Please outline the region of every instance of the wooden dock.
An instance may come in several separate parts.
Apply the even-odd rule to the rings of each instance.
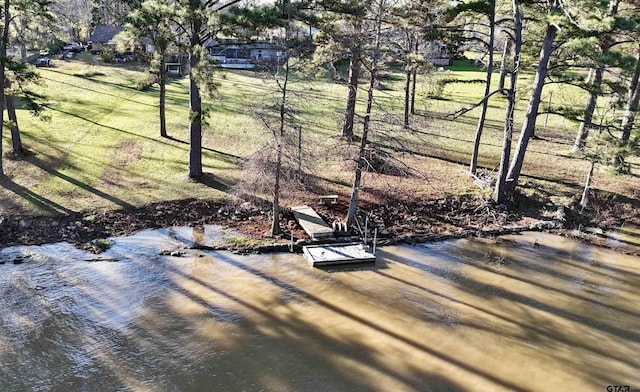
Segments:
[[[333,237],[334,233],[332,228],[321,218],[313,208],[306,206],[301,206],[297,207],[293,207],[292,211],[296,220],[312,239],[319,239]]]
[[[303,252],[308,261],[311,266],[322,266],[359,263],[370,263],[376,260],[375,255],[369,252],[362,243],[348,243],[344,244],[334,244],[307,246],[303,247]]]

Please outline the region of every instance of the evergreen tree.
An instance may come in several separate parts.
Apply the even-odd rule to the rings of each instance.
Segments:
[[[348,90],[345,103],[344,118],[342,126],[341,135],[349,139],[353,138],[358,87],[365,39],[364,20],[367,8],[371,5],[371,0],[360,1],[350,0],[318,0],[317,5],[318,15],[316,21],[321,33],[315,40],[325,62],[331,64],[345,57],[345,53],[349,60],[349,73],[347,83]]]
[[[209,79],[206,71],[208,63],[204,43],[215,35],[215,20],[216,14],[238,3],[240,0],[179,0],[175,3],[177,7],[176,18],[179,28],[178,32],[183,35],[186,42],[185,48],[189,56],[189,128],[190,138],[188,174],[190,178],[198,178],[203,175],[202,160],[202,128],[204,117],[201,94],[201,86],[206,84]]]
[[[129,21],[125,26],[125,34],[137,41],[147,38],[151,41],[154,49],[153,56],[153,60],[151,64],[151,71],[158,74],[159,92],[159,103],[160,135],[163,137],[168,137],[166,126],[166,86],[167,78],[166,59],[167,51],[172,45],[176,47],[176,29],[172,24],[172,20],[176,15],[176,11],[171,2],[164,0],[145,0],[140,7],[129,14]]]
[[[582,116],[573,147],[573,152],[580,152],[584,150],[589,131],[593,124],[593,118],[599,96],[603,95],[605,86],[616,88],[617,81],[604,79],[605,70],[613,68],[627,68],[631,63],[616,48],[620,45],[621,32],[627,28],[627,19],[618,15],[620,7],[621,0],[612,0],[608,4],[596,3],[590,6],[588,13],[591,17],[579,24],[581,36],[570,41],[567,46],[573,59],[583,58],[582,64],[590,69],[588,78],[584,86],[589,95]]]
[[[31,16],[35,18],[42,17],[49,17],[49,12],[48,8],[50,4],[50,0],[4,0],[2,7],[2,33],[0,41],[0,81],[3,87],[2,95],[0,93],[0,109],[8,105],[14,152],[21,154],[23,150],[16,116],[15,115],[15,105],[13,105],[13,94],[10,89],[11,85],[11,72],[7,72],[11,67],[14,71],[18,68],[7,55],[7,48],[10,43],[10,28],[11,22],[16,15]],[[2,146],[2,136],[5,123],[4,110],[0,110],[0,175],[4,174],[2,162],[3,151]]]
[[[520,64],[522,41],[523,19],[523,13],[518,0],[513,0],[512,4],[513,10],[513,54],[513,62],[510,73],[510,84],[506,93],[507,101],[503,138],[503,142],[500,162],[498,168],[498,172],[493,193],[493,200],[498,203],[502,203],[506,201],[507,197],[507,188],[506,183],[512,143],[514,124],[514,115],[516,99],[516,89],[518,76],[520,68]]]
[[[546,20],[540,53],[529,101],[517,146],[507,174],[505,189],[506,193],[514,193],[522,168],[529,141],[534,133],[539,106],[541,101],[542,91],[548,71],[549,61],[551,57],[553,49],[553,44],[557,34],[560,30],[560,24],[564,16],[563,13],[562,2],[559,0],[550,0],[543,4],[543,11]]]
[[[496,0],[479,0],[477,1],[463,2],[456,4],[453,8],[448,11],[448,19],[459,18],[462,16],[481,16],[487,19],[488,36],[486,40],[475,37],[486,49],[487,53],[486,72],[483,97],[481,103],[481,109],[475,133],[474,142],[469,170],[472,175],[476,173],[480,144],[487,112],[489,97],[492,95],[491,90],[491,83],[494,61],[494,49],[496,26]],[[459,29],[463,31],[467,28],[463,27]]]
[[[422,50],[435,39],[434,29],[437,18],[435,13],[438,8],[435,2],[431,0],[412,0],[400,4],[393,9],[390,22],[394,31],[388,43],[395,59],[404,65],[405,80],[404,95],[404,117],[403,124],[406,129],[409,125],[410,114],[415,114],[415,93],[418,70],[425,68],[426,62]]]

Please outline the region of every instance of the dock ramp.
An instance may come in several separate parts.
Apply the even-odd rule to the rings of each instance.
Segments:
[[[292,207],[292,211],[295,218],[308,235],[313,239],[321,239],[331,237],[334,235],[333,229],[321,218],[313,208],[306,206],[300,206],[298,207]]]

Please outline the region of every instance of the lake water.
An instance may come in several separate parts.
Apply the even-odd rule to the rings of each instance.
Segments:
[[[160,249],[179,248],[182,242],[219,240],[225,234],[210,226],[205,232],[182,229],[148,231],[116,240],[112,249],[97,257],[64,244],[0,249],[0,341],[0,391],[517,391],[606,391],[608,385],[625,385],[640,389],[640,260],[545,233],[506,236],[498,240],[456,240],[418,246],[397,246],[379,248],[375,265],[328,269],[312,269],[301,255],[282,254],[241,256],[225,252],[188,251],[180,257],[160,256]],[[21,265],[12,263],[17,256],[26,257]]]

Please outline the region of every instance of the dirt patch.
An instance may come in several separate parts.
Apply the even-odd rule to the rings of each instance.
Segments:
[[[110,158],[111,164],[101,177],[101,186],[106,188],[113,187],[122,187],[124,177],[121,172],[126,169],[131,163],[142,159],[142,147],[137,142],[130,140],[123,140],[116,145],[112,150]]]

